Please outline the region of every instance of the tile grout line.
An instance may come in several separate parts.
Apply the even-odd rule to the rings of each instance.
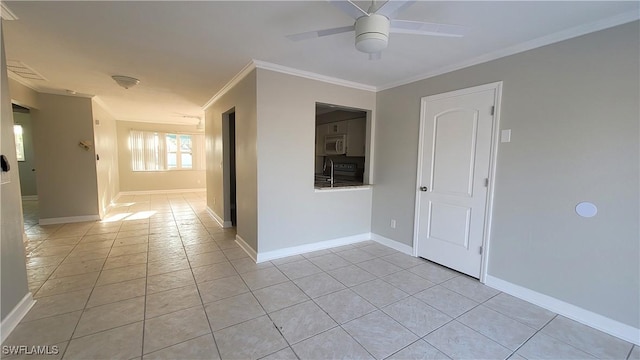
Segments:
[[[282,309],[276,311],[281,311],[288,308],[298,305],[307,301],[311,301],[323,312],[331,319],[336,323],[336,325],[317,334],[315,334],[310,337],[300,340],[296,344],[300,343],[316,336],[334,329],[339,328],[343,331],[352,339],[357,343],[370,355],[375,358],[366,348],[363,344],[362,344],[347,331],[343,326],[344,325],[351,322],[364,317],[368,315],[377,311],[382,311],[380,308],[373,304],[367,299],[363,298],[351,288],[369,282],[369,281],[366,281],[362,283],[356,284],[350,287],[343,283],[339,280],[334,278],[338,282],[345,286],[345,289],[341,289],[330,293],[319,296],[320,297],[325,296],[341,291],[345,290],[349,290],[354,293],[358,296],[362,298],[365,302],[371,305],[375,309],[360,315],[342,324],[334,318],[323,308],[316,302],[317,298],[313,298],[303,291],[294,281],[305,277],[293,279],[289,278],[285,273],[285,275],[289,280],[295,286],[304,294],[310,299],[303,302],[291,305]],[[325,274],[333,278],[326,270],[323,269],[314,264],[317,267],[322,271],[315,274],[307,275],[312,276],[320,274]],[[372,281],[381,278],[354,264],[343,266],[346,267],[353,265],[355,265],[360,269],[376,277],[375,279],[369,280]],[[306,258],[306,260],[312,263],[311,258]],[[401,326],[406,329],[402,324],[397,323]],[[419,335],[416,341],[420,339]],[[293,349],[290,343],[289,346]],[[393,317],[392,319],[397,322]],[[343,268],[339,267],[335,269]],[[344,259],[349,262],[351,261]],[[286,263],[281,265],[286,265]],[[277,267],[279,265],[274,265]],[[399,301],[403,299],[397,300]]]
[[[202,306],[202,311],[204,312],[207,323],[209,327],[210,333],[217,351],[219,357],[221,357],[220,349],[215,338],[214,333],[209,320],[209,316],[206,310],[205,306],[200,289],[196,280],[195,274],[193,272],[193,268],[185,247],[184,242],[181,235],[180,237],[183,250],[188,263],[191,274],[194,280],[195,287]],[[211,235],[207,229],[207,232],[212,241],[215,241],[212,235]],[[225,257],[226,259],[226,254],[222,253]],[[198,218],[203,226],[202,221]]]
[[[81,235],[81,240],[76,243],[68,254],[64,256],[62,260],[56,265],[55,266],[54,270],[50,273],[42,283],[33,293],[34,297],[37,293],[42,287],[49,279],[53,279],[51,277],[59,267],[63,263],[82,240],[83,235],[82,237]],[[43,245],[44,244],[40,244],[37,248],[32,251],[32,252]],[[49,239],[50,237],[49,236],[45,239]],[[45,241],[47,240],[43,240],[43,242]]]
[[[70,346],[76,332],[79,324],[87,308],[87,306],[90,300],[99,278],[102,273],[102,269],[103,269],[109,254],[115,242],[115,237],[107,255],[104,260],[100,271],[92,287],[88,297],[83,308],[69,339],[61,356],[63,360]],[[118,234],[120,230],[122,224],[118,228]],[[85,235],[83,235],[79,243],[81,242]],[[97,220],[94,225],[99,222]]]
[[[146,245],[147,249],[146,251],[145,274],[144,296],[143,311],[142,330],[141,341],[140,358],[142,359],[144,355],[144,347],[146,324],[147,315],[146,317],[147,298],[147,294],[148,290],[147,291],[149,272],[149,253],[150,243],[149,238],[151,226],[151,221],[149,220],[147,231],[147,240]]]
[[[542,326],[537,330],[521,344],[509,355],[509,357],[513,356],[515,354],[526,344],[536,335],[541,332],[544,327],[545,327],[555,319],[558,315],[556,314]],[[570,346],[572,345],[566,344]]]
[[[631,348],[628,353],[625,359],[627,360],[631,360],[631,355],[633,352],[635,346],[636,345],[632,344]]]

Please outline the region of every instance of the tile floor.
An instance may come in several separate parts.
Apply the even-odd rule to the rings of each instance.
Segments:
[[[400,253],[371,241],[256,264],[234,243],[234,231],[222,229],[206,215],[203,192],[168,195],[124,196],[106,221],[49,226],[37,226],[37,202],[25,201],[25,224],[29,239],[26,244],[29,285],[37,302],[3,345],[56,345],[60,354],[48,358],[81,359],[334,359],[441,359],[454,358],[493,359],[640,359],[640,348],[631,344],[492,289],[447,268]]]

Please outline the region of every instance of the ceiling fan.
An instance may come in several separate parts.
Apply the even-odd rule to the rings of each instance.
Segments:
[[[355,24],[348,26],[305,32],[286,36],[289,40],[298,41],[355,31],[355,46],[357,50],[369,54],[370,59],[380,59],[382,50],[387,47],[389,39],[389,33],[397,33],[452,37],[464,37],[465,28],[459,25],[443,24],[393,19],[398,13],[412,5],[416,0],[390,0],[378,6],[375,0],[373,0],[367,12],[350,0],[326,0],[356,20]]]

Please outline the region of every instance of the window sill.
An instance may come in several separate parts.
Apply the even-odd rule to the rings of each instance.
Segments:
[[[171,169],[169,170],[132,170],[132,172],[137,173],[159,173],[178,172],[197,171],[205,171],[204,169],[200,170],[188,169]]]
[[[354,191],[371,190],[372,189],[372,185],[356,185],[352,186],[348,186],[328,187],[315,187],[315,189],[314,189],[316,193],[335,192]]]

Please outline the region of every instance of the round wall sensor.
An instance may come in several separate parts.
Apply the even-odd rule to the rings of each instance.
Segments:
[[[597,208],[594,203],[588,202],[581,202],[577,204],[575,209],[577,214],[582,217],[584,217],[589,218],[595,216],[597,213]]]

